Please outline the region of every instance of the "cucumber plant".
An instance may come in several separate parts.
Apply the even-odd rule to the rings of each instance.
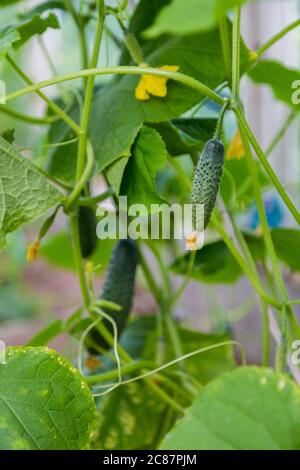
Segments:
[[[266,51],[300,25],[298,17],[255,51],[250,50],[241,36],[241,17],[250,21],[243,6],[248,0],[214,1],[209,9],[207,0],[72,1],[52,2],[40,0],[30,7],[26,1],[17,0],[0,2],[0,50],[1,72],[0,95],[0,243],[3,270],[16,261],[20,240],[28,240],[27,262],[43,257],[75,271],[80,297],[76,310],[65,319],[57,318],[19,346],[9,345],[0,356],[0,450],[30,450],[243,449],[299,449],[300,377],[297,345],[300,339],[300,327],[296,312],[300,299],[290,298],[287,271],[299,272],[300,210],[268,158],[298,115],[299,106],[291,99],[300,71],[263,57]],[[265,153],[250,127],[240,93],[240,80],[246,77],[271,87],[276,98],[291,108],[289,116]],[[142,224],[157,215],[157,206],[192,204],[193,230],[205,232],[205,244],[200,250],[189,233],[188,253],[174,235],[163,241]],[[248,366],[244,345],[235,339],[233,322],[251,312],[254,306],[261,311],[262,357],[256,355],[256,366]],[[222,314],[216,299],[221,284],[234,284],[242,277],[248,279],[252,290],[251,299]],[[293,224],[292,228],[273,227],[263,193],[271,188]],[[182,298],[191,279],[189,290],[194,317],[208,316],[211,331],[202,332],[188,326],[177,313],[183,310]],[[46,80],[28,65],[28,53],[34,45],[51,72]],[[200,284],[204,295],[213,293],[210,309],[194,300]],[[246,229],[241,223],[251,210],[255,210],[257,225]],[[64,357],[50,346],[62,334]],[[204,206],[204,216],[199,226],[196,215],[197,205]],[[134,304],[147,313],[144,317],[131,312]],[[37,99],[44,105],[38,116],[33,110]],[[147,212],[134,220],[137,205]],[[110,228],[121,229],[122,234],[111,235]],[[99,288],[98,276],[105,278],[103,289]],[[97,236],[107,229],[108,239]],[[174,283],[174,275],[181,275],[181,282]],[[124,212],[123,197],[130,203]],[[139,237],[131,233],[138,226]],[[35,269],[47,269],[42,262]],[[8,236],[15,231],[21,236]]]

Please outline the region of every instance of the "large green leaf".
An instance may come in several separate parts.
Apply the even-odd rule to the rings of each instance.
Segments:
[[[153,26],[148,29],[146,33],[147,37],[151,37],[159,35],[163,33],[182,34],[190,34],[199,31],[207,30],[215,27],[218,23],[219,19],[225,16],[228,10],[246,3],[247,0],[183,0],[173,0],[172,3],[161,10]]]
[[[297,103],[293,103],[292,96],[294,91],[292,87],[293,82],[300,80],[300,71],[297,69],[289,68],[279,62],[267,60],[260,62],[248,73],[253,81],[259,84],[264,84],[269,85],[272,89],[274,94],[278,100],[282,101],[291,107],[297,107]]]
[[[222,239],[218,241],[207,243],[201,250],[197,251],[194,266],[192,273],[192,278],[207,283],[219,283],[230,284],[235,282],[243,275],[242,270]],[[245,234],[246,240],[254,258],[257,260],[262,258],[264,253],[262,239],[251,234]],[[190,254],[186,253],[184,256],[178,259],[172,264],[171,268],[173,272],[184,275],[188,269]]]
[[[63,196],[56,188],[49,184],[47,178],[39,172],[37,168],[28,160],[22,157],[14,147],[7,143],[4,139],[0,137],[0,166],[1,170],[0,177],[0,249],[4,244],[6,234],[15,230],[24,223],[37,218],[44,214],[48,209],[62,201]]]
[[[155,184],[155,179],[157,172],[166,162],[167,156],[165,145],[159,134],[153,129],[147,127],[143,127],[140,132],[133,147],[131,156],[126,167],[121,187],[120,194],[128,196],[128,206],[134,204],[144,204],[148,209],[153,204],[159,204],[163,202],[157,191]]]
[[[224,375],[207,385],[199,395],[183,419],[178,422],[162,443],[161,448],[171,450],[300,450],[300,391],[296,384],[287,376],[275,374],[272,370],[252,367],[243,367]]]
[[[11,46],[18,47],[23,44],[33,36],[37,34],[41,35],[49,28],[59,29],[59,23],[56,15],[51,12],[46,15],[34,14],[20,22],[15,24],[5,25],[0,27],[0,58],[3,58],[6,54]]]
[[[3,25],[0,29],[0,60],[2,60],[13,45],[15,43],[20,40],[21,37],[19,33],[14,27],[8,26],[3,27]]]
[[[86,449],[90,444],[91,434],[95,425],[95,408],[92,396],[88,387],[76,369],[62,357],[52,350],[45,348],[19,347],[7,348],[6,357],[6,364],[0,364],[0,449],[5,450],[11,449],[18,450],[72,450]]]
[[[148,386],[141,382],[138,382],[123,386],[112,392],[105,398],[101,402],[98,408],[100,412],[101,417],[95,441],[93,443],[94,449],[107,450],[117,450],[152,449],[156,447],[156,442],[166,410],[166,405],[154,393]]]

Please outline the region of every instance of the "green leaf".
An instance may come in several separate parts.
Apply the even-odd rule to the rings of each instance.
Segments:
[[[20,40],[21,37],[19,33],[14,27],[8,26],[2,27],[4,26],[0,27],[0,61],[5,58],[5,57],[7,53],[14,43],[15,43]]]
[[[293,82],[300,80],[300,74],[299,70],[286,67],[285,65],[279,62],[267,60],[260,62],[248,73],[250,77],[255,83],[269,85],[272,89],[275,96],[278,100],[282,101],[292,108],[298,106],[293,102],[292,97],[294,91],[292,87]]]
[[[193,118],[179,118],[157,124],[150,125],[160,133],[166,145],[168,153],[173,156],[177,156],[187,154],[192,154],[195,152],[201,152],[205,144],[213,135],[216,128],[217,120],[215,119]]]
[[[58,29],[60,26],[57,17],[54,13],[50,13],[44,16],[38,14],[34,14],[26,19],[18,23],[9,25],[5,25],[0,27],[0,59],[4,57],[8,51],[11,46],[17,48],[21,46],[33,36],[37,34],[41,35],[49,28]]]
[[[14,142],[15,138],[15,129],[11,128],[4,131],[0,134],[3,139],[7,141],[10,145],[11,144]]]
[[[15,26],[20,34],[20,40],[15,43],[14,46],[18,47],[22,45],[34,35],[41,35],[49,28],[55,29],[59,29],[60,27],[57,16],[53,13],[48,13],[50,14],[44,16],[37,14],[35,14],[30,18],[21,22],[21,23]]]
[[[122,157],[119,159],[115,161],[107,168],[106,173],[107,180],[109,184],[114,190],[117,196],[120,192],[120,190],[123,177],[125,169],[128,163],[130,155],[125,157]]]
[[[294,271],[300,271],[300,254],[299,250],[300,242],[300,231],[295,229],[285,228],[278,228],[271,231],[272,238],[276,252],[279,258],[288,266]]]
[[[0,7],[7,7],[5,6],[11,5],[17,3],[19,3],[23,0],[1,0]]]
[[[229,250],[223,240],[216,241],[206,244],[201,250],[197,251],[194,266],[192,273],[192,278],[207,283],[218,283],[231,284],[236,282],[243,274],[241,269]],[[263,259],[264,254],[264,248],[262,239],[251,234],[244,234],[250,250],[255,260]],[[175,261],[171,266],[171,270],[177,274],[185,275],[188,269],[190,254],[186,253],[185,255]]]
[[[52,322],[43,329],[40,331],[35,335],[30,340],[27,344],[29,346],[43,346],[48,345],[51,340],[52,340],[64,331],[64,325],[62,321],[63,320],[55,320]]]
[[[6,349],[6,363],[0,365],[0,450],[76,450],[88,448],[95,423],[95,408],[92,396],[88,387],[77,370],[65,359],[52,350],[45,348],[19,347],[11,347]]]
[[[300,434],[299,430],[300,414],[300,391],[296,384],[286,376],[276,374],[270,369],[261,369],[253,367],[243,367],[230,372],[210,383],[203,389],[183,419],[179,421],[163,441],[161,448],[171,450],[293,450],[300,450]]]
[[[228,10],[246,3],[247,0],[183,0],[173,0],[173,2],[161,10],[153,26],[146,31],[146,37],[154,37],[164,33],[179,34],[189,34],[214,28],[218,23],[219,19],[225,16]]]
[[[37,5],[31,9],[19,15],[23,20],[28,19],[37,14],[40,14],[46,11],[57,9],[61,10],[65,10],[67,9],[64,0],[50,0],[43,3]]]
[[[148,209],[153,204],[160,204],[164,202],[159,195],[155,185],[155,179],[157,172],[165,163],[167,159],[166,149],[163,141],[159,134],[153,129],[147,127],[143,127],[140,132],[134,145],[132,151],[132,155],[126,167],[121,187],[120,194],[128,196],[128,206],[134,204],[144,204]]]
[[[22,157],[14,147],[9,144],[0,136],[0,165],[1,169],[0,180],[0,248],[2,248],[5,242],[5,235],[15,230],[22,224],[35,219],[44,214],[50,208],[59,203],[63,200],[63,195],[57,189],[50,185],[46,177],[40,173],[36,167],[28,160]]]
[[[153,392],[148,386],[140,382],[122,386],[122,387],[112,392],[105,398],[100,403],[99,409],[101,417],[95,441],[93,443],[93,448],[103,450],[114,450],[153,449],[157,443],[156,440],[161,427],[161,422],[166,410],[166,406]]]
[[[76,267],[70,240],[67,231],[60,231],[43,241],[40,250],[40,254],[51,263],[61,268],[75,271]],[[104,270],[108,263],[115,241],[116,240],[100,240],[95,252],[89,259],[96,266],[100,265],[101,269],[97,270],[98,273]]]

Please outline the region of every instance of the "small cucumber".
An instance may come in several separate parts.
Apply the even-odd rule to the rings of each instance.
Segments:
[[[196,167],[193,183],[192,195],[193,215],[193,229],[199,231],[204,230],[208,224],[215,205],[216,199],[219,189],[223,171],[224,159],[224,147],[221,141],[217,139],[212,139],[207,142],[200,157]],[[201,217],[197,210],[197,205],[203,204],[203,216]]]
[[[94,252],[97,246],[98,240],[96,232],[97,225],[97,221],[96,217],[95,212],[91,207],[85,206],[80,206],[78,214],[79,231],[81,251],[83,258],[87,258],[91,256]]]
[[[103,308],[103,311],[112,317],[115,321],[117,325],[119,338],[125,326],[131,310],[133,297],[134,293],[135,277],[138,259],[136,243],[131,240],[125,239],[117,242],[112,254],[108,268],[106,280],[99,298],[105,300],[118,304],[121,308],[119,311]],[[105,349],[110,347],[95,327],[89,334],[89,338],[94,343]],[[108,330],[113,333],[112,325],[105,319],[103,322]],[[92,347],[88,347],[90,353],[98,354]]]

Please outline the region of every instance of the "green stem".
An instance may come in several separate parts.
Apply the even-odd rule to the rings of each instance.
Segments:
[[[99,384],[116,379],[118,376],[118,370],[117,369],[99,374],[84,377],[86,382],[91,385],[95,384]],[[138,370],[145,369],[149,369],[153,368],[153,363],[146,361],[136,361],[138,362],[133,362],[122,367],[122,376],[129,374]]]
[[[227,77],[229,81],[231,74],[231,59],[230,42],[227,17],[222,17],[219,21],[219,29],[221,42],[224,61],[227,73]]]
[[[79,233],[78,218],[77,211],[70,215],[71,234],[73,246],[73,250],[75,261],[76,269],[78,276],[79,281],[85,308],[89,311],[90,301],[90,296],[88,291],[86,279],[83,264],[81,252]]]
[[[93,148],[88,139],[86,148],[87,154],[87,160],[86,165],[84,169],[73,190],[69,196],[66,205],[66,206],[67,211],[78,198],[82,192],[82,191],[86,185],[92,173],[94,165],[94,153]]]
[[[14,118],[15,119],[22,121],[29,124],[38,125],[47,125],[51,124],[57,120],[57,117],[41,118],[28,115],[25,114],[8,107],[5,105],[0,105],[0,112],[4,113]]]
[[[165,302],[162,293],[158,287],[153,277],[148,265],[142,252],[140,248],[139,253],[139,263],[141,267],[146,280],[150,290],[152,293],[158,305],[164,305]]]
[[[89,75],[87,80],[85,97],[81,121],[80,125],[81,133],[79,141],[78,149],[76,173],[76,180],[79,181],[85,166],[88,127],[93,95],[95,76],[93,75]],[[98,19],[96,32],[95,36],[94,45],[90,66],[91,69],[95,68],[97,65],[101,44],[105,15],[104,0],[98,0]]]
[[[38,86],[37,88],[33,90],[48,106],[53,112],[63,120],[78,134],[80,133],[80,129],[78,125],[58,106],[42,92],[40,90]],[[32,82],[32,81],[18,66],[14,61],[8,53],[6,56],[7,60],[19,76],[29,85],[27,88],[33,88],[37,85]],[[55,76],[54,78],[51,80],[55,80]],[[6,102],[8,101],[6,98]]]
[[[300,225],[300,214],[289,197],[284,188],[267,159],[263,151],[258,143],[249,126],[240,108],[234,108],[241,129],[252,146],[257,156],[272,182],[286,205],[298,224]]]
[[[260,276],[254,259],[247,243],[245,239],[244,235],[236,223],[233,215],[229,211],[228,213],[229,219],[233,229],[238,242],[254,274],[259,281]],[[260,297],[260,301],[262,316],[263,355],[263,365],[267,366],[269,360],[270,342],[270,333],[268,317],[268,306],[266,302]]]
[[[111,187],[104,192],[96,196],[87,197],[79,198],[81,199],[77,203],[81,206],[94,206],[110,197],[115,194],[115,192]]]
[[[81,52],[82,64],[83,68],[87,68],[88,66],[88,51],[86,39],[84,29],[80,15],[78,15],[75,9],[70,0],[64,0],[66,7],[70,14],[73,18],[75,24],[78,30],[79,38],[80,42]]]
[[[284,28],[267,41],[267,42],[256,51],[258,56],[258,57],[262,56],[265,52],[288,33],[297,27],[300,26],[300,19],[299,19]]]
[[[278,290],[281,302],[283,304],[287,304],[288,298],[279,263],[275,250],[265,210],[263,198],[261,192],[258,174],[254,159],[253,159],[249,143],[246,135],[241,126],[240,125],[241,136],[242,138],[248,165],[249,173],[250,173],[260,221],[263,233],[266,251],[271,263],[273,275],[275,279],[276,286]],[[277,372],[283,372],[285,369],[285,362],[283,359],[283,347],[287,341],[286,335],[287,333],[287,310],[285,305],[281,308],[282,317],[281,328],[282,342],[278,350],[278,356],[280,356],[280,360],[276,362],[279,368]]]
[[[180,298],[184,292],[187,286],[190,281],[195,262],[196,256],[196,250],[192,250],[190,255],[190,259],[188,265],[187,271],[184,280],[170,301],[171,305],[174,305]]]
[[[248,169],[250,174],[258,212],[263,232],[264,239],[267,253],[270,259],[272,266],[273,274],[275,278],[276,282],[282,301],[287,301],[285,287],[282,276],[270,231],[265,210],[263,198],[261,192],[257,168],[251,152],[250,146],[245,133],[242,126],[240,126],[241,136],[242,138],[248,165]]]
[[[270,156],[284,136],[286,132],[291,125],[294,121],[297,115],[297,113],[293,110],[289,115],[286,120],[282,126],[276,134],[274,138],[265,152],[266,157]]]
[[[262,333],[263,355],[263,365],[264,367],[268,367],[269,363],[270,351],[270,327],[269,323],[268,306],[262,298],[260,304],[261,304],[262,320]]]
[[[151,67],[123,66],[117,66],[115,67],[105,67],[89,69],[68,73],[63,75],[51,78],[29,86],[11,93],[6,96],[6,102],[10,101],[17,98],[60,83],[73,80],[84,77],[103,75],[151,75],[168,78],[168,79],[173,80],[197,91],[202,95],[206,96],[221,106],[225,104],[225,100],[211,89],[199,81],[187,75],[177,72],[173,72]]]
[[[232,58],[232,97],[233,103],[237,101],[239,97],[239,90],[240,68],[240,38],[241,16],[241,7],[237,7],[234,11],[233,28],[233,34],[232,41],[233,39]]]
[[[167,297],[164,297],[161,293],[156,283],[151,271],[148,266],[143,254],[139,257],[142,258],[142,268],[150,289],[153,294],[163,313],[163,318],[165,322],[170,338],[173,349],[176,357],[181,357],[183,354],[183,349],[178,331],[170,309],[170,287],[168,278],[168,274],[165,269],[164,265],[160,259],[159,254],[156,250],[152,245],[150,245],[157,260],[162,276],[166,285],[166,293]]]
[[[177,412],[182,413],[183,411],[182,407],[163,390],[148,377],[142,378],[145,382],[153,391],[158,396],[167,404],[177,411]],[[114,346],[114,339],[103,323],[100,322],[98,326],[99,331],[103,336],[106,342],[112,347]],[[134,362],[130,355],[126,352],[120,344],[118,344],[118,351],[120,356],[125,363],[130,363]],[[90,308],[90,313],[93,319],[99,318],[94,316],[92,311]],[[145,370],[140,371],[144,374]]]
[[[221,110],[219,118],[217,124],[216,130],[214,135],[214,139],[221,139],[223,129],[223,125],[225,114],[229,105],[229,101],[227,101],[223,106]]]

